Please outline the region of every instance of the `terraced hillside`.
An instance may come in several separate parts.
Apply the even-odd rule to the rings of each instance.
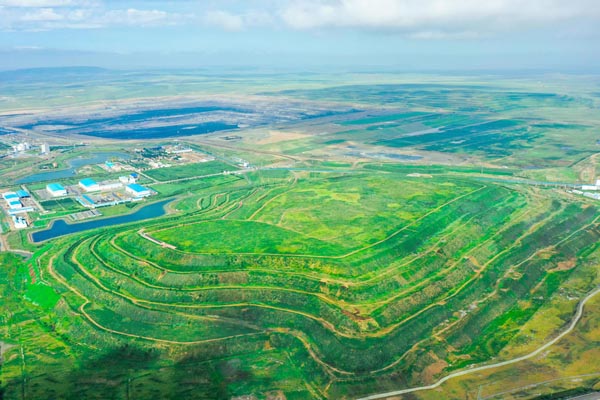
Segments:
[[[84,343],[95,348],[119,348],[116,357],[131,361],[127,368],[97,377],[115,383],[101,386],[92,380],[77,387],[74,393],[143,398],[157,396],[179,398],[226,397],[255,393],[284,393],[287,398],[351,398],[388,388],[408,387],[432,382],[452,371],[494,359],[518,335],[519,329],[595,251],[600,234],[597,208],[553,191],[521,185],[504,185],[453,174],[411,177],[403,170],[370,168],[336,173],[264,171],[242,180],[181,195],[170,206],[170,215],[152,221],[94,231],[55,240],[52,252],[40,256],[40,278],[59,291],[60,299],[52,309],[52,329],[70,342]],[[27,388],[31,396],[65,382],[60,371],[38,373],[38,386]]]

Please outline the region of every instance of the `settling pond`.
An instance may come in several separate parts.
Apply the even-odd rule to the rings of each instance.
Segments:
[[[147,205],[130,214],[104,218],[86,222],[70,224],[61,219],[53,222],[50,228],[32,233],[31,238],[32,242],[37,243],[55,238],[61,236],[85,231],[98,228],[133,222],[159,217],[166,213],[164,206],[174,199],[169,199]]]

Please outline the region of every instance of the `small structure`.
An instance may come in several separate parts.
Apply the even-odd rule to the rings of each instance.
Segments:
[[[67,191],[61,184],[57,183],[51,183],[46,186],[46,188],[47,192],[54,197],[66,196],[67,195]]]
[[[16,152],[23,152],[29,150],[31,146],[30,145],[30,144],[26,142],[21,142],[23,143],[18,143],[18,144],[13,146],[13,150]]]
[[[21,209],[23,208],[23,204],[17,199],[13,199],[15,200],[9,200],[8,203],[10,209]]]
[[[587,192],[583,193],[583,196],[597,200],[600,200],[600,194],[598,193],[592,193]]]
[[[40,150],[41,154],[48,154],[50,151],[50,147],[48,143],[44,143],[40,145]]]
[[[152,195],[152,191],[149,189],[136,183],[134,183],[126,186],[126,191],[131,194],[136,198],[140,198],[145,197]]]
[[[13,215],[12,217],[14,225],[16,229],[20,229],[27,228],[28,226],[27,220],[23,217],[15,216]]]
[[[108,161],[105,161],[105,165],[107,169],[113,169],[114,167],[114,163],[110,161],[106,160]]]
[[[582,185],[581,189],[585,191],[593,191],[598,190],[598,187],[595,185]]]
[[[119,181],[124,184],[131,184],[136,183],[138,178],[138,174],[136,173],[132,173],[129,175],[125,176],[121,176],[119,177]]]
[[[98,191],[100,190],[100,185],[94,180],[90,178],[86,178],[79,181],[79,186],[87,192]]]

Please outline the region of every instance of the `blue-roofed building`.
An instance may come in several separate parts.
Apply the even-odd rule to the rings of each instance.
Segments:
[[[149,189],[141,185],[134,183],[126,186],[126,191],[131,194],[135,197],[139,198],[140,197],[146,197],[151,195],[152,191]]]
[[[46,186],[46,188],[47,192],[54,197],[58,197],[67,195],[67,191],[61,184],[57,183],[51,183]]]
[[[84,194],[80,197],[76,197],[76,200],[82,205],[89,208],[95,208],[96,204],[94,200],[90,197],[89,196]]]
[[[2,196],[7,202],[11,200],[17,199],[20,197],[14,192],[7,192],[2,195]]]
[[[14,200],[8,200],[8,204],[11,209],[19,209],[23,208],[23,206],[21,202],[17,199],[12,199]]]
[[[14,210],[21,209],[23,208],[23,204],[20,201],[18,195],[14,192],[7,192],[2,194],[3,199],[5,200],[10,210]]]
[[[95,191],[99,191],[100,189],[100,185],[94,180],[90,178],[86,178],[79,181],[79,186],[83,189],[88,192]]]
[[[30,195],[27,191],[20,189],[22,190],[19,190],[15,193],[17,194],[19,198],[29,198],[30,196]]]

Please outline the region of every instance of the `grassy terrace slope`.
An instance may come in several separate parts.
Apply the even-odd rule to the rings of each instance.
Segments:
[[[364,175],[359,177],[342,176],[324,180],[317,185],[307,182],[297,183],[292,188],[258,202],[244,206],[243,200],[239,201],[240,208],[223,219],[194,221],[187,223],[184,230],[179,226],[153,231],[152,236],[185,250],[203,253],[237,253],[310,254],[314,256],[338,256],[384,239],[399,229],[416,222],[428,212],[480,188],[471,184],[444,182],[425,182],[392,176],[379,178]]]
[[[519,326],[528,321],[571,275],[594,252],[599,238],[597,209],[591,205],[566,201],[555,193],[527,187],[510,187],[442,174],[429,178],[410,178],[403,172],[372,170],[368,172],[273,174],[267,185],[258,173],[245,183],[226,184],[184,195],[172,206],[180,212],[153,221],[58,239],[55,253],[42,255],[40,277],[59,291],[61,300],[49,307],[54,329],[70,341],[102,348],[134,343],[145,369],[128,367],[131,375],[112,377],[117,388],[133,375],[137,382],[128,387],[132,396],[185,395],[196,378],[208,383],[207,394],[221,382],[217,398],[280,389],[290,398],[349,398],[378,389],[426,383],[451,371],[498,356],[519,332]],[[206,366],[190,375],[173,377],[182,385],[174,386],[158,373],[174,367],[164,359]],[[40,394],[45,385],[56,386],[63,378],[39,371],[38,385],[29,386],[30,395]],[[271,380],[245,367],[228,365],[232,357],[248,365],[262,365]],[[8,363],[8,376],[18,376],[18,368]],[[229,383],[218,377],[245,373]],[[175,247],[157,244],[148,237]]]

